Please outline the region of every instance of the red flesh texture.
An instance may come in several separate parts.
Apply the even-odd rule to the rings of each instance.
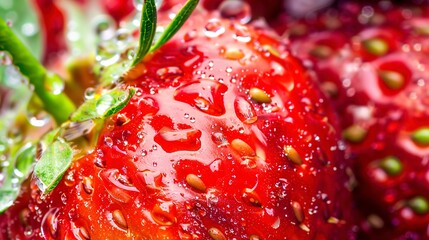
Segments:
[[[93,239],[129,238],[142,239],[210,239],[208,229],[217,227],[227,238],[248,239],[253,234],[265,239],[351,239],[351,210],[349,192],[346,188],[347,179],[344,173],[346,165],[337,144],[336,120],[329,105],[296,59],[290,56],[285,46],[265,33],[255,31],[233,22],[217,20],[206,26],[208,14],[195,15],[174,38],[160,49],[143,65],[137,66],[139,76],[126,80],[124,85],[137,87],[137,93],[121,112],[108,119],[101,133],[98,145],[93,152],[74,162],[57,187],[43,201],[32,180],[30,190],[25,186],[15,205],[0,216],[3,238],[24,239],[25,226],[32,230],[30,238],[84,239],[85,232]],[[272,97],[272,103],[262,104],[251,101],[247,92],[252,87],[262,88]],[[240,139],[249,144],[257,156],[243,157],[229,145],[235,139]],[[304,164],[300,166],[288,159],[283,152],[284,145],[292,145],[302,157]],[[188,174],[198,175],[207,187],[206,191],[195,190],[185,180]],[[300,203],[304,216],[302,224],[310,228],[308,233],[301,228],[292,208],[293,202]],[[205,37],[204,28],[212,25],[225,28],[225,32],[216,38]],[[239,49],[245,54],[241,60],[226,59],[224,50]],[[241,109],[248,113],[251,108],[257,116],[257,121],[251,124],[242,122]],[[262,205],[252,204],[250,199],[242,195],[246,188],[254,190]],[[193,102],[198,95],[209,103],[209,108],[197,107]],[[111,216],[116,210],[123,214],[126,224]],[[262,46],[270,46],[278,50],[281,58],[272,54]],[[235,40],[237,35],[251,39],[246,43]],[[340,223],[327,223],[329,216],[339,219]],[[23,212],[29,215],[24,221],[18,219]],[[235,108],[234,101],[240,101],[242,108]],[[252,168],[245,164],[246,160],[256,165]]]
[[[378,6],[373,6],[376,14],[388,19],[380,24],[362,23],[358,22],[363,6],[358,4],[346,4],[333,19],[342,24],[331,30],[324,20],[333,16],[331,11],[308,22],[302,21],[307,31],[304,35],[292,36],[292,48],[300,58],[308,60],[307,65],[314,70],[322,86],[333,83],[337,89],[336,94],[329,94],[342,120],[341,127],[345,129],[354,124],[367,128],[367,134],[362,142],[348,144],[348,153],[353,163],[358,184],[355,190],[355,196],[361,213],[359,239],[428,239],[427,226],[429,214],[416,214],[406,205],[409,199],[419,196],[429,199],[428,177],[429,169],[427,162],[429,147],[416,144],[411,140],[411,134],[420,127],[429,126],[429,76],[427,72],[428,64],[428,37],[417,33],[411,26],[429,23],[428,7],[421,6],[416,8],[392,7],[382,11]],[[383,37],[389,45],[389,50],[385,55],[377,57],[369,55],[362,49],[361,40],[371,36]],[[378,70],[389,70],[399,72],[404,78],[404,85],[398,89],[390,89],[378,75]],[[397,176],[390,176],[379,167],[380,160],[389,156],[395,156],[402,161],[403,171]],[[333,51],[327,58],[315,57],[309,53],[318,44],[328,45]],[[380,230],[370,219],[377,215],[384,222]],[[369,117],[365,116],[369,112]]]

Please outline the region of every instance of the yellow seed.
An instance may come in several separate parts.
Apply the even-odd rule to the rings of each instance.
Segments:
[[[324,92],[329,96],[331,97],[335,97],[338,96],[339,91],[337,85],[334,83],[330,81],[325,82],[321,83],[321,87]]]
[[[300,224],[299,226],[302,230],[306,232],[310,232],[310,228],[306,225],[304,224]]]
[[[252,234],[254,235],[250,235],[249,240],[261,240],[261,239],[258,235]]]
[[[363,141],[367,134],[367,130],[361,126],[356,124],[354,124],[347,128],[343,131],[343,137],[350,142],[354,143],[358,143]]]
[[[397,90],[403,87],[405,83],[405,79],[403,75],[400,73],[395,71],[385,70],[380,70],[378,74],[387,87],[393,90]]]
[[[294,201],[293,200],[292,205],[293,211],[296,218],[299,223],[303,222],[304,218],[304,214],[303,210],[301,206],[298,202]]]
[[[280,57],[280,53],[276,48],[271,45],[265,44],[267,45],[263,45],[263,48],[269,52],[271,54],[277,57]]]
[[[126,220],[123,214],[120,210],[114,210],[112,214],[113,219],[117,226],[124,229],[127,229],[128,227]]]
[[[242,59],[245,55],[241,49],[233,48],[229,49],[227,49],[225,53],[225,57],[228,59],[233,60],[238,60]]]
[[[242,156],[255,156],[255,152],[247,143],[240,139],[234,139],[231,143],[231,147],[236,151],[237,151],[238,154]]]
[[[289,160],[298,165],[302,165],[303,163],[303,161],[301,157],[297,151],[296,150],[296,149],[289,145],[285,146],[284,147],[284,153],[288,158]]]
[[[341,221],[339,219],[331,216],[331,217],[328,218],[327,222],[331,224],[337,224]]]
[[[255,87],[254,87],[249,90],[249,94],[252,100],[253,100],[259,103],[271,103],[272,100],[270,96],[263,90],[259,88]]]
[[[389,46],[384,39],[378,38],[372,38],[363,41],[363,45],[367,52],[374,55],[379,56],[385,55],[389,50]]]
[[[325,59],[331,56],[333,52],[331,48],[329,46],[323,45],[316,45],[310,52],[310,54],[313,56],[321,59]]]
[[[213,227],[208,230],[209,234],[213,240],[225,240],[227,239],[223,233],[218,229]]]
[[[429,26],[425,24],[420,24],[415,26],[414,25],[414,30],[417,34],[425,36],[428,36],[429,34]]]
[[[80,227],[79,230],[80,235],[85,239],[89,240],[90,239],[91,239],[89,234],[86,228],[82,227]]]
[[[193,174],[188,174],[186,177],[186,181],[188,184],[190,186],[196,190],[201,191],[199,192],[204,192],[206,191],[206,187],[203,181],[197,175]]]

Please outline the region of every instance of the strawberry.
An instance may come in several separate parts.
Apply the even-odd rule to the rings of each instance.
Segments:
[[[43,62],[46,63],[50,62],[50,59],[55,58],[55,55],[60,53],[66,50],[66,44],[64,36],[65,32],[65,24],[66,26],[64,15],[60,8],[55,4],[54,0],[33,0],[33,5],[34,4],[38,14],[40,23],[42,27],[44,52],[43,57]]]
[[[144,8],[139,47],[135,53],[129,51],[117,64],[101,62],[100,87],[86,91],[87,100],[59,129],[49,133],[41,139],[36,152],[42,152],[37,161],[32,178],[22,181],[21,191],[10,207],[0,217],[1,239],[126,239],[353,239],[350,192],[347,188],[348,178],[345,173],[347,163],[343,159],[343,144],[339,139],[336,116],[321,92],[305,72],[299,61],[288,52],[288,47],[267,30],[257,30],[234,21],[221,19],[218,12],[200,12],[192,16],[172,39],[166,43],[166,36],[171,36],[197,1],[191,1],[184,7],[155,44],[150,46],[155,33],[153,1],[147,1]],[[171,12],[160,15],[160,26],[165,26]],[[128,57],[132,55],[131,67],[124,69],[130,63]],[[47,98],[45,105],[51,104]]]
[[[330,97],[342,121],[343,136],[346,141],[348,154],[353,163],[353,167],[357,182],[354,194],[361,213],[359,238],[364,239],[428,239],[427,225],[429,218],[428,158],[429,154],[429,77],[426,70],[429,66],[427,29],[429,25],[429,7],[422,5],[396,6],[384,1],[374,5],[365,5],[354,3],[345,3],[338,9],[329,10],[310,20],[292,21],[278,28],[283,28],[287,25],[296,29],[288,32],[292,40],[292,48],[295,52],[315,74],[322,87]]]

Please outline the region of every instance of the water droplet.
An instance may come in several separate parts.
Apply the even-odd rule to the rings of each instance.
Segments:
[[[27,23],[22,24],[21,29],[22,34],[28,37],[29,37],[33,36],[39,32],[39,29],[37,25],[33,23],[29,22]]]
[[[113,139],[109,137],[106,136],[104,139],[105,146],[106,144],[108,147],[112,147],[113,145]]]
[[[84,96],[85,100],[93,99],[95,95],[95,89],[91,87],[90,87],[86,89],[84,93]]]
[[[204,32],[207,37],[212,38],[218,37],[224,33],[225,31],[225,29],[220,20],[216,19],[212,19],[206,24],[205,28],[205,32]]]
[[[153,220],[160,225],[164,226],[168,226],[172,225],[177,222],[175,215],[176,208],[173,202],[163,202],[155,204],[154,208],[152,209],[151,214]]]
[[[94,190],[92,184],[92,179],[88,177],[84,177],[82,181],[82,186],[84,190],[87,194],[92,194],[93,190]]]
[[[9,53],[4,51],[0,51],[0,65],[10,65],[12,64],[12,60]]]
[[[67,197],[65,193],[62,193],[61,196],[61,200],[63,204],[66,204],[67,202]]]
[[[183,75],[183,71],[178,67],[172,66],[168,66],[170,67],[165,67],[158,69],[156,73],[159,78],[165,82],[171,82],[178,81],[180,77],[184,76]]]
[[[114,36],[115,32],[115,24],[113,19],[108,15],[98,15],[95,20],[95,30],[96,34],[100,37],[101,40],[108,40],[112,38]]]
[[[240,42],[245,43],[247,43],[251,41],[252,39],[249,31],[247,27],[245,26],[240,25],[236,25],[235,28],[235,32],[233,36],[233,38]]]
[[[184,41],[187,42],[188,42],[196,38],[198,35],[196,30],[190,30],[192,31],[188,31],[184,36]]]
[[[190,128],[187,129],[173,130],[167,128],[163,128],[154,138],[155,142],[156,142],[162,147],[164,151],[168,152],[183,151],[198,151],[201,147],[201,143],[200,138],[202,133],[198,130]]]
[[[199,81],[194,81],[187,84],[178,88],[174,94],[174,98],[179,101],[186,103],[198,108],[202,112],[212,115],[217,116],[223,115],[225,112],[225,108],[223,100],[223,95],[227,90],[227,86],[223,84],[213,80],[201,80]]]
[[[251,124],[257,121],[257,117],[256,112],[252,104],[249,102],[244,98],[239,96],[235,99],[234,106],[235,112],[237,117],[243,122],[247,124]]]
[[[262,207],[262,204],[259,196],[254,190],[249,188],[245,188],[242,192],[242,200],[247,204],[251,206],[258,207],[258,208]]]
[[[233,69],[231,68],[233,67],[227,67],[225,71],[228,73],[231,73]]]
[[[131,196],[132,193],[138,193],[138,189],[133,186],[126,180],[125,176],[119,174],[119,170],[115,169],[104,169],[106,170],[102,170],[99,174],[100,178],[103,180],[104,186],[112,198],[122,203],[126,203],[130,201],[132,197]]]
[[[41,232],[44,237],[44,238],[48,239],[52,238],[56,239],[57,237],[59,224],[58,223],[58,217],[59,209],[57,208],[51,208],[44,216],[41,223]]]
[[[212,134],[212,138],[213,142],[217,144],[219,148],[220,147],[229,145],[229,143],[227,139],[226,138],[223,133],[219,132],[213,132]]]
[[[139,180],[143,183],[143,185],[150,189],[157,189],[162,186],[162,178],[163,178],[162,174],[156,171],[145,170],[141,172],[136,173]]]
[[[249,5],[249,4],[244,1],[238,0],[232,0],[228,1],[223,1],[219,8],[221,15],[224,18],[234,19],[240,21],[240,23],[244,24],[248,23],[251,19],[251,9]]]

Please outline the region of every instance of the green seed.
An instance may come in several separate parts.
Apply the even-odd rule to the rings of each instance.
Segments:
[[[366,51],[370,53],[371,54],[379,56],[385,55],[389,50],[389,46],[386,42],[386,41],[380,38],[372,38],[363,41],[363,45]]]
[[[271,103],[272,100],[267,93],[263,90],[259,88],[254,87],[249,90],[249,94],[252,100],[253,100],[259,103]]]
[[[345,139],[350,142],[354,143],[358,143],[363,141],[367,134],[367,130],[361,126],[359,125],[354,124],[345,129],[342,134],[343,134],[344,139]]]
[[[318,58],[323,59],[325,59],[331,56],[332,54],[332,50],[329,46],[323,45],[316,45],[310,52],[311,55]]]
[[[429,145],[429,127],[423,127],[415,131],[412,135],[412,139],[416,144],[423,145]]]
[[[380,166],[387,174],[392,176],[397,175],[401,173],[403,168],[401,161],[397,158],[393,156],[389,156],[380,161]]]
[[[400,89],[404,85],[405,81],[405,79],[403,75],[395,71],[386,70],[382,70],[378,72],[380,77],[381,78],[386,86],[391,89],[394,90]]]
[[[416,196],[408,201],[408,205],[415,213],[420,214],[426,214],[429,210],[429,204],[426,198],[425,198],[421,196]]]

